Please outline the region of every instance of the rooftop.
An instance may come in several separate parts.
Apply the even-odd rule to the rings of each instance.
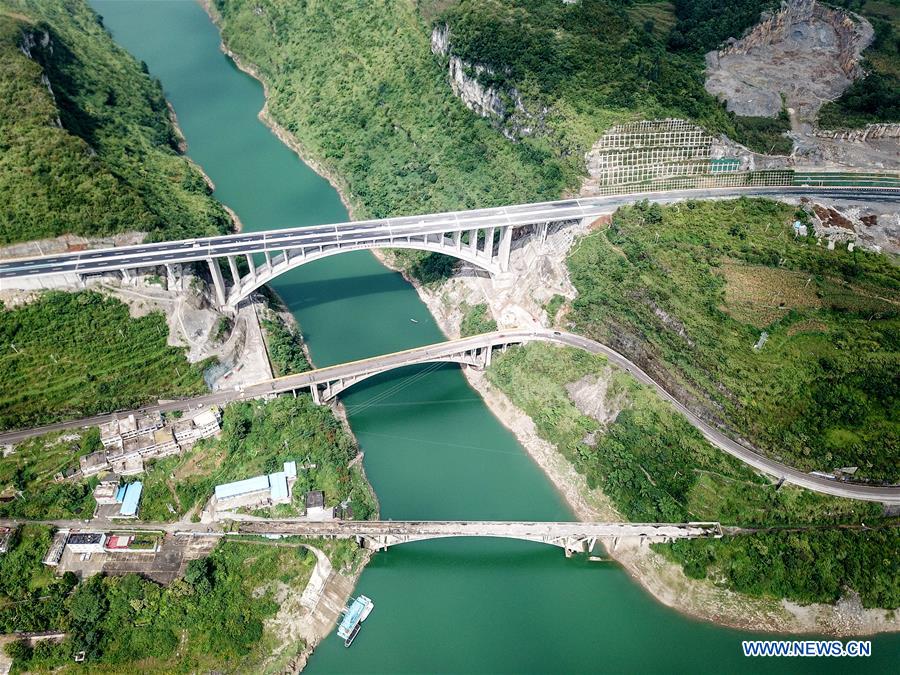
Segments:
[[[73,533],[68,536],[67,544],[73,545],[100,544],[104,537],[103,533],[87,532],[83,532],[79,533]]]
[[[122,503],[120,514],[124,516],[132,516],[136,515],[143,485],[139,480],[127,486]]]
[[[269,478],[266,474],[234,482],[216,486],[215,491],[216,498],[220,500],[252,492],[269,489]]]

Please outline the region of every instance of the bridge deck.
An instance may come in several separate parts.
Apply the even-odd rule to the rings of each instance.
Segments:
[[[653,523],[649,524],[590,522],[457,521],[318,521],[289,520],[242,521],[238,530],[243,533],[251,533],[343,538],[388,536],[425,538],[454,537],[509,537],[538,540],[562,538],[606,538],[631,537],[676,538],[721,536],[720,523]]]
[[[696,189],[602,197],[582,198],[433,214],[428,214],[255,232],[111,248],[0,261],[0,288],[17,278],[72,274],[85,275],[123,269],[145,268],[206,260],[220,257],[269,253],[309,246],[351,246],[381,240],[383,247],[390,247],[390,239],[508,226],[517,227],[534,224],[573,220],[612,212],[619,206],[643,199],[648,199],[665,203],[690,198],[720,198],[744,195],[777,197],[805,195],[893,201],[900,200],[900,190],[893,188],[847,186],[843,187],[753,187]]]

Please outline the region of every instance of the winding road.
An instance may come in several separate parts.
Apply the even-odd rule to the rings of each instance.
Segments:
[[[133,410],[58,423],[32,429],[0,433],[0,444],[15,443],[44,433],[97,425],[130,413],[183,411],[213,405],[223,405],[232,401],[258,398],[325,385],[343,379],[360,380],[372,375],[401,367],[430,362],[453,361],[459,354],[501,346],[539,341],[550,342],[605,356],[612,364],[634,376],[641,383],[651,387],[707,439],[710,443],[754,468],[777,479],[821,493],[840,497],[900,505],[900,486],[880,486],[840,481],[809,474],[769,458],[749,447],[732,439],[696,415],[634,363],[618,352],[596,341],[571,333],[538,328],[503,330],[429,345],[278,378],[187,399],[165,402]]]

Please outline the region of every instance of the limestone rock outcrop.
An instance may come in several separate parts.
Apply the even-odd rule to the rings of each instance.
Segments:
[[[434,27],[431,37],[431,49],[432,53],[447,60],[450,85],[455,95],[471,110],[480,116],[489,119],[509,140],[515,140],[532,134],[542,128],[548,109],[542,106],[536,113],[527,109],[519,90],[514,87],[498,87],[485,85],[480,81],[495,76],[496,72],[483,64],[469,63],[453,53],[451,43],[451,32],[448,25],[444,24]]]

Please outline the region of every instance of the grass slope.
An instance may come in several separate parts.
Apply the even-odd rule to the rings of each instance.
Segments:
[[[742,199],[722,202],[689,202],[663,209],[646,203],[618,210],[609,229],[593,233],[576,245],[568,260],[572,280],[579,293],[567,318],[574,330],[616,347],[679,392],[771,455],[807,471],[859,465],[861,475],[892,480],[900,479],[900,406],[896,376],[900,366],[900,272],[886,257],[861,251],[825,250],[812,237],[796,239],[791,232],[793,208],[768,201]],[[752,348],[765,330],[769,338],[760,350]]]
[[[650,390],[623,373],[611,370],[604,358],[577,350],[537,343],[498,354],[488,372],[488,379],[534,420],[540,436],[554,444],[586,479],[590,487],[599,487],[627,519],[637,522],[678,522],[711,520],[748,527],[822,528],[797,531],[780,530],[717,540],[691,540],[657,547],[667,556],[684,566],[687,575],[700,579],[708,575],[729,588],[758,596],[784,597],[803,602],[835,602],[847,588],[858,591],[865,606],[891,608],[900,607],[900,585],[897,581],[900,539],[897,519],[883,518],[879,505],[832,498],[788,486],[779,489],[737,460],[713,447],[693,428]],[[607,426],[578,411],[565,386],[586,377],[607,379],[606,401],[617,401],[622,409]],[[858,525],[863,522],[877,530],[864,532],[839,528],[843,525]]]
[[[213,198],[203,177],[178,151],[178,141],[161,88],[130,55],[116,45],[83,0],[0,0],[0,196],[0,244],[71,234],[106,235],[126,231],[146,231],[153,240],[226,232],[231,226],[229,217]]]
[[[162,313],[155,313],[136,319],[130,318],[128,307],[119,301],[88,290],[76,293],[48,292],[35,301],[14,309],[0,310],[0,428],[28,427],[65,419],[136,407],[151,400],[202,393],[206,388],[201,375],[206,363],[188,364],[183,349],[167,346],[168,327]]]

